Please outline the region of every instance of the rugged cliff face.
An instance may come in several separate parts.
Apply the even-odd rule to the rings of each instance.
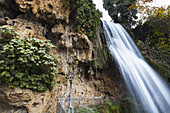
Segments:
[[[52,91],[47,91],[43,93],[34,92],[28,89],[15,88],[13,89],[8,88],[5,84],[1,85],[0,94],[0,112],[8,112],[12,113],[19,112],[39,113],[56,112],[58,104],[58,98],[65,97],[69,97],[69,87],[70,89],[69,75],[74,75],[74,78],[72,82],[72,90],[73,98],[76,98],[80,96],[85,97],[99,96],[108,97],[113,97],[113,101],[118,101],[127,96],[125,88],[117,68],[116,69],[116,64],[114,64],[110,55],[107,49],[103,31],[102,26],[98,27],[97,38],[90,39],[82,33],[78,33],[74,32],[74,25],[69,21],[70,11],[68,6],[67,10],[63,5],[63,0],[2,0],[0,2],[0,26],[5,25],[9,25],[14,27],[19,33],[21,37],[25,36],[30,38],[35,37],[43,40],[50,39],[53,44],[57,46],[57,49],[50,51],[56,54],[58,54],[61,59],[60,65],[58,66],[59,72],[57,76],[57,84]],[[74,106],[77,106],[76,102]]]

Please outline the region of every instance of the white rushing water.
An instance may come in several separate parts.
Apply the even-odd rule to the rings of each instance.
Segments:
[[[170,113],[170,90],[166,83],[162,80],[158,74],[150,67],[144,59],[136,46],[129,35],[121,25],[103,20],[102,20],[108,47],[112,55],[117,63],[128,89],[134,102],[137,106],[138,110],[143,113]]]

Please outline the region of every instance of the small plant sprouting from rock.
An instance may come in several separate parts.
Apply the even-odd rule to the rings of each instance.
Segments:
[[[10,88],[14,88],[18,86],[22,88],[27,88],[31,89],[35,91],[43,92],[47,90],[48,89],[52,89],[56,82],[55,80],[56,78],[58,57],[50,53],[50,49],[54,47],[49,40],[45,40],[45,41],[35,38],[29,38],[23,37],[25,38],[20,38],[18,34],[15,30],[15,29],[9,26],[1,26],[0,29],[0,80],[0,84],[4,83],[7,84]]]

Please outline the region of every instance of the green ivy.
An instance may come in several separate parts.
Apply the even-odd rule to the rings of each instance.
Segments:
[[[100,23],[100,15],[96,10],[95,5],[94,5],[92,0],[70,0],[72,14],[71,15],[71,19],[74,20],[74,24],[76,28],[76,31],[79,32],[81,31],[82,32],[88,36],[89,37],[96,37],[96,33],[97,27]]]
[[[45,40],[45,41],[35,38],[29,38],[23,37],[25,38],[20,38],[14,28],[13,28],[9,26],[1,26],[0,29],[0,84],[5,83],[11,88],[14,88],[18,86],[22,88],[28,88],[36,91],[43,92],[47,90],[48,89],[52,89],[56,82],[55,80],[56,78],[57,68],[57,63],[58,57],[50,53],[50,48],[54,48],[54,47],[49,40]]]
[[[65,9],[66,10],[67,9],[69,4],[69,0],[62,0],[63,6]]]

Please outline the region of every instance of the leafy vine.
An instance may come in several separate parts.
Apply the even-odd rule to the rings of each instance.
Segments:
[[[66,8],[68,6],[68,2],[71,7],[70,9],[72,13],[71,14],[70,18],[72,18],[69,20],[74,20],[74,22],[73,22],[75,26],[76,31],[78,32],[82,32],[88,36],[89,37],[96,37],[96,33],[97,27],[100,23],[100,15],[98,11],[96,11],[95,5],[94,5],[92,0],[62,0],[64,1],[63,3]]]
[[[45,40],[45,41],[35,38],[29,38],[23,37],[25,38],[20,38],[18,34],[15,30],[15,29],[9,26],[1,26],[0,29],[0,80],[0,84],[5,83],[11,88],[14,88],[18,86],[22,88],[28,88],[36,91],[43,92],[47,90],[48,89],[52,89],[56,82],[55,80],[56,78],[57,68],[57,63],[58,57],[50,53],[50,48],[54,48],[54,47],[49,40]]]

